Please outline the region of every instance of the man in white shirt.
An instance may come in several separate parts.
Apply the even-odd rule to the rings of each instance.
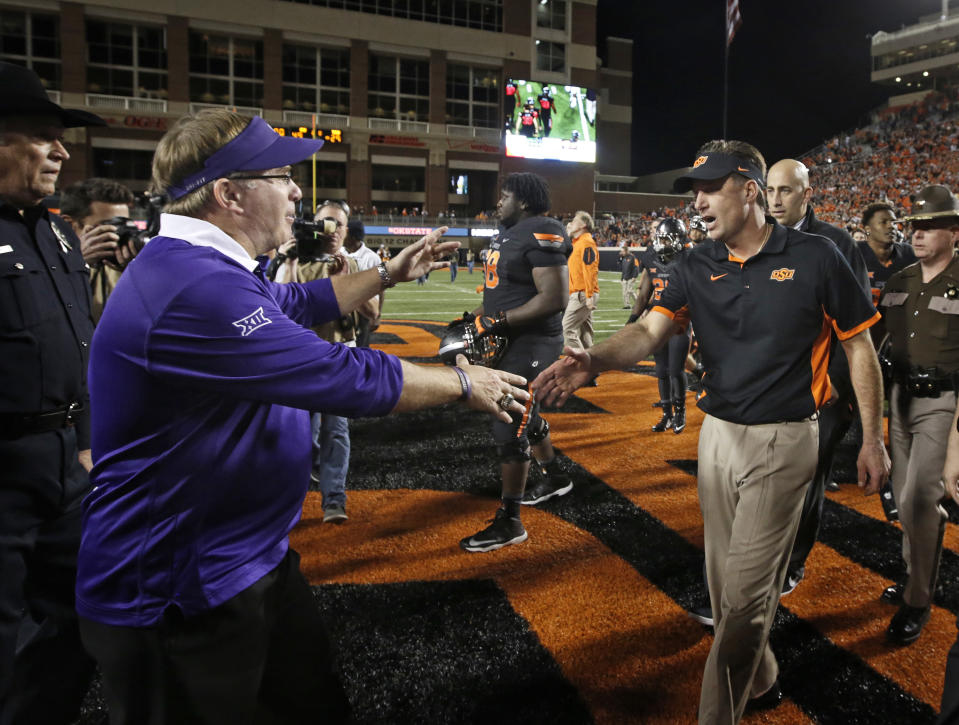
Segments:
[[[344,249],[349,257],[357,261],[358,272],[377,267],[381,261],[379,255],[364,244],[365,230],[362,220],[354,219],[348,223],[346,237],[344,243]],[[359,310],[356,342],[358,347],[368,347],[371,334],[379,324],[384,294],[380,291],[380,295],[369,300],[376,314],[372,318],[363,314],[366,310]]]

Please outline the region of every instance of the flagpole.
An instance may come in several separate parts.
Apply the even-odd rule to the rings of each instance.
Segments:
[[[724,46],[724,62],[723,95],[722,128],[722,138],[727,139],[728,94],[728,75],[729,53],[729,48],[728,35]]]

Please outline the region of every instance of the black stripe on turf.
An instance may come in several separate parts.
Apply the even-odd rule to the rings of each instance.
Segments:
[[[551,723],[578,725],[592,722],[591,712],[524,619],[515,612],[504,592],[491,580],[413,582],[373,585],[330,585],[313,587],[314,598],[328,626],[357,723]]]
[[[390,419],[354,421],[354,447],[364,452],[352,460],[365,460],[368,478],[351,469],[350,485],[359,488],[419,488],[487,494],[498,499],[499,485],[493,449],[484,418],[455,407],[440,410],[407,414]],[[835,645],[808,623],[780,607],[772,638],[773,646],[783,667],[782,680],[785,693],[813,718],[822,723],[926,723],[934,720],[933,708],[906,693],[897,683],[879,674],[857,656]],[[565,458],[576,486],[569,495],[546,502],[540,507],[589,532],[685,609],[700,602],[702,582],[702,551],[587,471]],[[401,429],[402,443],[393,440],[393,425]],[[848,539],[858,539],[856,528],[843,532]],[[384,479],[394,485],[382,486],[375,481]]]

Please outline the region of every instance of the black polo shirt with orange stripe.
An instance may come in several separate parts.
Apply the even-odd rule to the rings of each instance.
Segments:
[[[688,317],[695,328],[707,373],[703,382],[707,394],[697,403],[706,413],[731,422],[746,425],[799,420],[813,415],[830,397],[830,384],[827,372],[831,329],[844,341],[875,323],[880,316],[837,247],[825,238],[785,228],[767,216],[774,229],[762,250],[746,261],[733,256],[724,243],[708,240],[684,252],[672,267],[670,283],[655,310],[681,322]]]

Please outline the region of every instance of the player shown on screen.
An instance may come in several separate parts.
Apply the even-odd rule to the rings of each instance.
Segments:
[[[543,136],[548,137],[552,130],[552,111],[556,108],[550,87],[547,84],[537,98],[539,107],[538,111],[540,115]]]
[[[539,113],[536,109],[532,98],[529,98],[526,102],[523,109],[519,115],[516,126],[516,133],[531,138],[541,136],[541,127],[539,117]]]

